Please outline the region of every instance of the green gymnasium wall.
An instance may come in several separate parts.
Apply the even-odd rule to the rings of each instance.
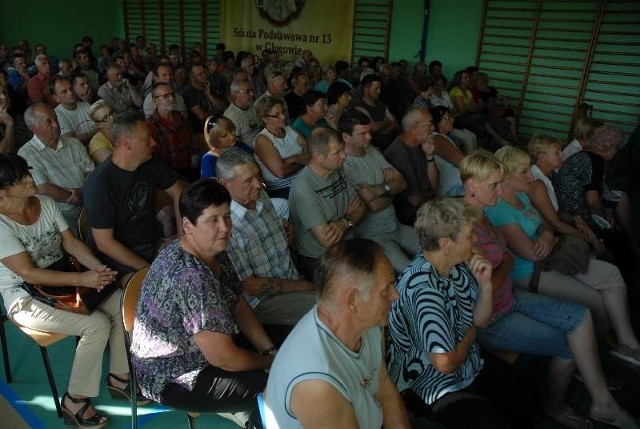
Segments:
[[[74,0],[55,1],[47,0],[9,0],[0,2],[0,42],[13,47],[20,38],[29,40],[32,50],[35,44],[41,43],[46,46],[49,54],[62,58],[70,58],[75,44],[80,42],[85,35],[91,35],[94,41],[93,50],[95,55],[99,55],[99,45],[108,44],[113,36],[123,37],[124,33],[124,21],[122,4],[121,0],[104,0],[100,1]]]
[[[451,78],[456,71],[475,63],[481,34],[481,26],[486,23],[479,65],[493,77],[493,83],[511,99],[521,112],[520,127],[524,138],[536,132],[546,131],[565,139],[570,132],[581,75],[588,76],[583,88],[584,101],[594,105],[594,116],[617,124],[629,131],[635,126],[640,108],[640,75],[640,26],[639,2],[625,0],[603,0],[608,4],[590,70],[583,70],[583,57],[575,53],[576,43],[584,45],[593,24],[598,2],[583,0],[569,2],[544,0],[535,45],[530,42],[535,7],[538,3],[534,0],[488,0],[487,20],[483,22],[484,0],[431,0],[424,62],[437,59],[443,63],[445,75]],[[69,58],[74,44],[86,34],[92,35],[96,55],[100,44],[108,42],[112,36],[125,37],[123,0],[105,0],[101,2],[31,0],[0,2],[0,41],[12,45],[20,38],[28,38],[31,44],[44,43],[51,54]],[[406,59],[412,66],[417,60],[423,28],[424,0],[389,0],[392,5],[391,31],[388,60]],[[147,28],[150,38],[157,36],[158,28]],[[533,54],[529,69],[525,68],[531,45]],[[175,30],[167,27],[167,37]],[[571,37],[578,38],[580,42],[571,41]],[[136,35],[138,30],[130,23]]]
[[[445,75],[451,78],[456,71],[475,63],[483,6],[483,2],[479,0],[430,0],[431,9],[428,21],[428,28],[425,58],[427,64],[434,59],[442,62]],[[413,64],[419,60],[418,55],[422,33],[424,0],[393,0],[393,12],[390,54],[390,60],[406,59],[409,63]]]
[[[61,57],[69,57],[73,46],[86,34],[92,35],[96,55],[99,45],[110,41],[113,36],[124,37],[124,27],[123,4],[121,0],[105,0],[101,2],[89,2],[81,0],[68,0],[57,2],[46,0],[0,1],[0,42],[14,45],[18,39],[26,38],[33,44],[44,43],[51,54]],[[427,41],[426,60],[438,59],[445,64],[445,71],[449,74],[474,62],[479,34],[482,2],[477,0],[431,0],[432,8]],[[393,0],[393,8],[389,56],[390,60],[405,59],[412,64],[418,60],[423,21],[423,0]]]

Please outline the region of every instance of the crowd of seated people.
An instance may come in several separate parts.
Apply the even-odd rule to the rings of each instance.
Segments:
[[[100,374],[86,369],[86,359],[99,359],[109,339],[111,371],[106,384],[114,396],[130,400],[129,369],[123,356],[117,289],[90,316],[70,315],[51,321],[53,309],[38,301],[25,285],[44,282],[53,287],[79,284],[100,290],[111,284],[123,286],[136,270],[151,267],[142,288],[132,346],[133,364],[143,396],[172,407],[199,412],[233,412],[246,427],[261,427],[255,398],[265,390],[267,427],[430,427],[433,420],[445,427],[526,427],[538,411],[568,427],[588,427],[592,419],[626,429],[640,426],[613,398],[608,389],[623,387],[602,370],[597,341],[607,336],[610,356],[640,370],[640,346],[629,315],[638,304],[627,297],[640,251],[635,238],[630,177],[620,177],[610,190],[607,165],[625,140],[620,129],[588,117],[577,121],[575,139],[561,154],[563,136],[533,136],[526,151],[519,149],[513,109],[480,69],[471,66],[446,79],[441,62],[417,63],[409,74],[406,61],[387,63],[381,58],[361,58],[352,69],[345,61],[324,65],[307,49],[295,62],[283,62],[276,52],[232,52],[220,43],[213,58],[207,58],[198,42],[187,52],[172,44],[165,55],[141,35],[132,43],[116,38],[94,55],[90,36],[75,45],[71,59],[57,58],[23,40],[2,58],[0,82],[0,230],[7,252],[0,253],[0,290],[9,317],[30,328],[81,336],[63,408],[66,423],[80,427],[104,427],[109,419],[94,409],[89,398],[97,396]],[[539,387],[491,351],[548,356],[548,380]],[[571,407],[566,396],[577,367],[592,400],[587,417]],[[62,250],[76,258],[89,270],[82,274],[66,272]],[[87,214],[86,246],[75,238],[81,209]],[[574,272],[556,261],[571,242]],[[98,329],[101,341],[87,344]]]

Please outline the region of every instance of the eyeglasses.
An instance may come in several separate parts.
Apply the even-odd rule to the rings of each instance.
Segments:
[[[442,116],[442,119],[445,120],[452,120],[453,118],[453,117],[449,115]]]
[[[106,115],[106,116],[101,119],[95,119],[95,122],[98,123],[103,123],[107,122],[113,118],[113,116],[112,112],[111,112]]]
[[[167,99],[175,97],[176,94],[173,92],[169,93],[163,94],[158,94],[152,98],[158,99],[156,98],[161,98],[166,100]]]
[[[235,91],[236,93],[247,94],[253,94],[254,92],[251,88],[250,90],[242,91],[244,90],[239,90]]]
[[[268,115],[266,115],[266,117],[273,118],[286,117],[287,109],[284,109],[274,114]]]

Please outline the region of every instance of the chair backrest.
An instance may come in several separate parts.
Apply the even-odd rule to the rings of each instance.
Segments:
[[[122,299],[122,315],[124,328],[128,335],[131,335],[134,325],[136,308],[142,285],[148,271],[150,267],[144,267],[136,272],[126,283]]]
[[[86,209],[87,208],[83,207],[80,213],[78,220],[78,232],[80,241],[86,242],[85,241],[87,238],[88,223]]]

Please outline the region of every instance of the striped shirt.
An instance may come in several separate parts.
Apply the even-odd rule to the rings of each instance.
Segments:
[[[430,362],[428,353],[446,353],[452,351],[467,333],[473,322],[473,307],[478,295],[478,286],[468,267],[461,264],[454,266],[451,270],[448,278],[439,275],[422,254],[418,254],[402,274],[398,282],[399,299],[393,303],[388,326],[391,342],[388,353],[389,373],[400,391],[410,389],[424,400],[427,404],[431,404],[446,394],[465,388],[473,382],[483,365],[477,342],[473,343],[464,362],[450,374],[441,373]]]

